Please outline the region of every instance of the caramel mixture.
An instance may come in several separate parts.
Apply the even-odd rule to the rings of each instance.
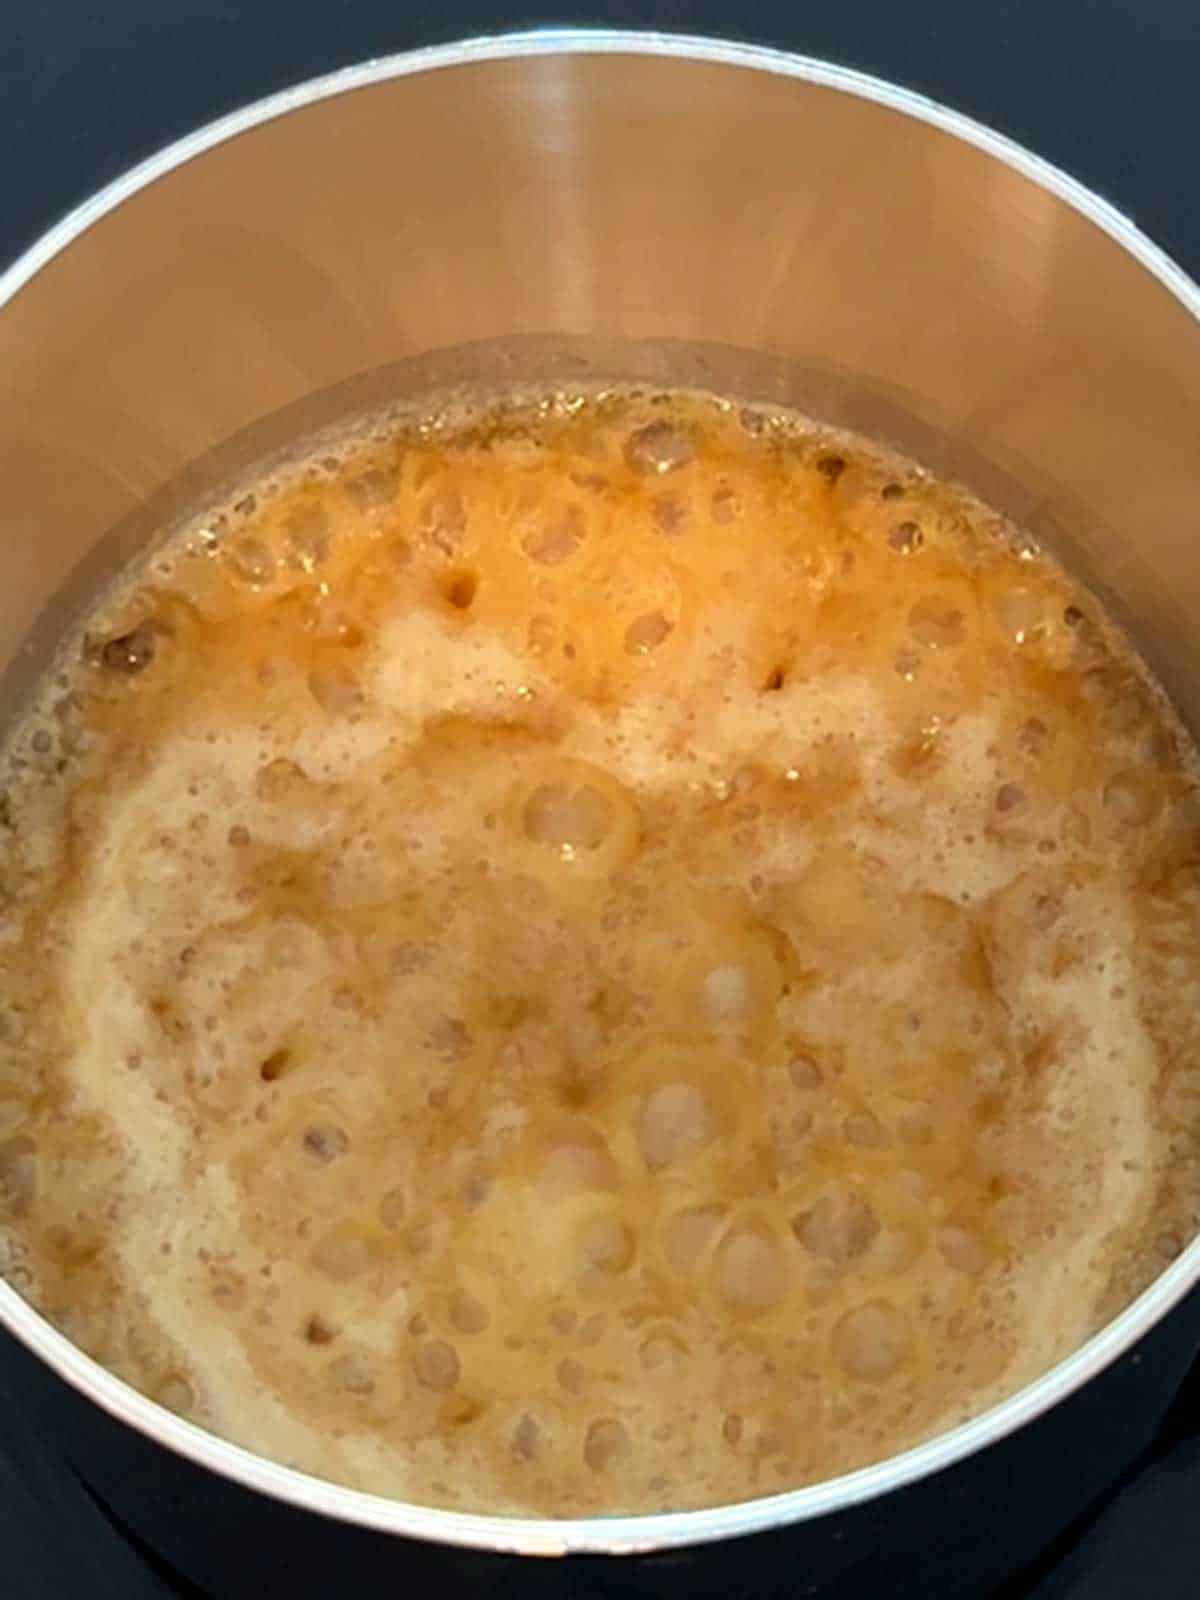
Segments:
[[[10,741],[0,834],[0,1268],[84,1349],[163,1403],[264,1454],[347,1483],[427,1503],[563,1515],[697,1506],[773,1492],[867,1464],[976,1413],[1070,1351],[1161,1268],[1195,1227],[1200,953],[1194,755],[1148,676],[1087,593],[986,507],[883,450],[797,418],[698,396],[613,391],[548,397],[373,427],[239,490],[235,503],[178,531],[100,604]]]

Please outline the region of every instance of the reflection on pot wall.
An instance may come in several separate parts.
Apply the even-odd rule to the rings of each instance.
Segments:
[[[93,463],[124,487],[127,509],[221,439],[303,394],[414,353],[482,338],[544,332],[711,340],[839,369],[900,398],[914,415],[993,459],[1053,503],[1067,485],[1087,515],[1125,532],[1125,551],[1110,543],[1099,578],[1147,589],[1143,609],[1177,631],[1186,608],[1146,570],[1122,571],[1146,528],[1178,559],[1188,548],[1200,474],[1192,453],[1200,406],[1190,375],[1198,331],[1179,304],[1118,249],[1098,249],[1093,227],[1050,195],[949,135],[857,98],[738,68],[649,58],[555,56],[457,67],[361,89],[251,130],[136,195],[30,283],[0,322],[0,358],[9,377],[0,438],[21,426]],[[94,535],[98,524],[80,513],[63,534]],[[1126,442],[1140,460],[1132,474],[1122,458]]]

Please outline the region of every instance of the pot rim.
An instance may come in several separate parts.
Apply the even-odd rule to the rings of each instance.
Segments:
[[[642,1554],[782,1528],[869,1501],[935,1474],[1023,1426],[1081,1387],[1124,1353],[1179,1302],[1200,1278],[1200,1236],[1142,1294],[1086,1343],[1035,1381],[979,1416],[897,1455],[826,1482],[749,1501],[686,1512],[572,1519],[546,1519],[460,1512],[417,1505],[354,1490],[272,1462],[180,1418],[132,1388],[78,1349],[1,1279],[0,1323],[74,1388],[114,1417],[194,1463],[286,1503],[373,1530],[466,1548],[525,1555]],[[377,58],[302,82],[234,111],[182,137],[119,176],[67,214],[0,274],[0,313],[30,280],[88,229],[148,185],[194,158],[255,127],[343,93],[420,73],[489,61],[559,55],[638,54],[755,70],[841,92],[907,115],[973,146],[1064,202],[1117,243],[1200,322],[1200,287],[1117,209],[1052,164],[985,126],[922,95],[855,70],[769,48],[705,37],[628,30],[553,28],[482,37]]]

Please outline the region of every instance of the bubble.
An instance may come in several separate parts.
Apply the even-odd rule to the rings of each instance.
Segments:
[[[753,992],[750,976],[742,966],[725,965],[711,970],[705,977],[702,989],[705,1010],[714,1021],[728,1021],[742,1017],[752,1008]]]
[[[245,1280],[242,1274],[230,1267],[222,1264],[214,1264],[209,1267],[210,1281],[210,1292],[213,1300],[222,1307],[237,1310],[244,1302]]]
[[[893,661],[893,669],[898,676],[907,682],[914,682],[921,668],[921,658],[917,651],[908,647],[902,647],[896,654]]]
[[[433,1230],[430,1223],[421,1223],[411,1228],[404,1239],[408,1251],[415,1256],[427,1254],[433,1242]]]
[[[704,1093],[693,1084],[678,1082],[661,1086],[653,1091],[643,1103],[637,1129],[639,1147],[646,1165],[653,1171],[661,1170],[694,1154],[711,1142],[717,1135],[716,1121]]]
[[[715,1205],[690,1208],[678,1213],[667,1222],[664,1238],[664,1253],[672,1267],[681,1271],[692,1271],[700,1264],[716,1236],[725,1215],[724,1208]]]
[[[690,434],[683,428],[662,420],[641,427],[630,436],[625,447],[625,461],[635,472],[653,475],[664,475],[689,464],[695,457],[695,444]]]
[[[920,1172],[912,1168],[903,1168],[896,1173],[898,1182],[905,1193],[911,1198],[921,1203],[927,1202],[930,1195],[930,1187],[928,1179]]]
[[[365,698],[361,684],[355,674],[346,665],[335,663],[313,667],[308,674],[308,687],[315,701],[330,717],[352,716],[361,709]]]
[[[1031,919],[1035,928],[1042,932],[1049,931],[1057,922],[1063,914],[1064,906],[1061,896],[1050,892],[1043,892],[1034,897],[1031,910]]]
[[[35,1199],[37,1184],[36,1145],[27,1136],[17,1136],[0,1144],[0,1210],[17,1220],[28,1215]]]
[[[722,1434],[726,1442],[731,1446],[736,1447],[742,1439],[744,1427],[743,1417],[735,1413],[730,1413],[724,1419],[722,1425]]]
[[[541,1431],[537,1422],[530,1414],[526,1413],[519,1418],[512,1435],[512,1451],[522,1460],[531,1461],[537,1453]]]
[[[443,1016],[432,1023],[425,1036],[425,1043],[430,1050],[448,1063],[461,1062],[469,1055],[473,1046],[473,1038],[462,1019],[451,1016]]]
[[[250,832],[244,825],[235,824],[228,829],[227,842],[232,848],[245,848],[250,842]]]
[[[711,498],[710,511],[713,522],[719,526],[727,526],[736,521],[743,509],[741,499],[730,485],[718,485]]]
[[[582,1392],[585,1383],[586,1373],[582,1365],[571,1357],[560,1359],[556,1372],[557,1381],[564,1390],[575,1396]]]
[[[413,1368],[420,1383],[437,1392],[447,1392],[455,1387],[459,1380],[461,1372],[459,1356],[454,1346],[446,1341],[434,1340],[419,1346],[413,1354]]]
[[[100,649],[100,659],[104,667],[109,671],[131,676],[139,674],[149,666],[155,658],[157,629],[151,622],[144,622],[125,634],[107,640]]]
[[[639,1346],[639,1359],[645,1371],[666,1373],[678,1370],[683,1366],[688,1351],[681,1338],[671,1329],[660,1328],[649,1333]]]
[[[293,1054],[288,1048],[281,1048],[271,1052],[259,1065],[259,1075],[263,1082],[276,1082],[289,1071],[293,1063]]]
[[[591,852],[604,842],[613,821],[612,806],[600,791],[585,783],[574,786],[544,785],[535,789],[526,803],[523,814],[523,825],[526,836],[535,843],[564,852]]]
[[[259,799],[271,805],[300,799],[311,792],[312,786],[306,774],[295,762],[283,757],[272,760],[259,770],[255,780],[255,792]]]
[[[882,1148],[887,1142],[887,1134],[880,1122],[870,1111],[863,1109],[848,1116],[843,1122],[842,1131],[846,1142],[859,1148]]]
[[[846,469],[847,464],[844,458],[836,454],[825,454],[818,458],[815,464],[817,470],[831,487],[839,481]]]
[[[522,540],[522,549],[530,559],[542,565],[557,566],[570,559],[581,546],[585,535],[584,517],[579,507],[571,505],[550,518]]]
[[[420,528],[425,540],[450,556],[457,550],[466,529],[467,518],[465,507],[457,490],[449,486],[442,486],[431,493],[422,507],[420,517]]]
[[[1025,804],[1027,797],[1025,792],[1020,786],[1013,783],[1004,783],[997,791],[994,804],[997,812],[1004,814],[1012,812],[1020,808]]]
[[[306,1130],[302,1139],[302,1146],[306,1153],[322,1163],[331,1163],[348,1152],[350,1145],[349,1137],[342,1128],[331,1124],[315,1124]]]
[[[169,1374],[160,1381],[154,1392],[153,1397],[159,1404],[180,1415],[188,1415],[195,1407],[195,1393],[187,1379],[178,1374]]]
[[[580,1191],[614,1189],[619,1182],[619,1170],[603,1138],[589,1128],[583,1126],[563,1133],[546,1153],[541,1170],[542,1183],[551,1193],[564,1194]]]
[[[917,1106],[900,1118],[897,1129],[901,1137],[912,1144],[927,1145],[933,1140],[933,1125],[931,1113],[927,1107]]]
[[[905,555],[913,554],[921,548],[924,542],[924,533],[915,521],[907,520],[894,525],[888,536],[889,547],[895,552]]]
[[[592,1218],[584,1224],[578,1239],[582,1257],[587,1266],[606,1273],[620,1273],[627,1269],[633,1261],[636,1245],[633,1231],[624,1221],[617,1217],[606,1215]]]
[[[353,1354],[346,1354],[336,1359],[329,1368],[330,1375],[338,1385],[351,1394],[358,1396],[366,1396],[373,1393],[376,1385],[374,1371],[370,1365],[363,1357]]]
[[[1103,803],[1107,812],[1119,822],[1132,825],[1144,825],[1154,820],[1161,808],[1163,797],[1161,786],[1152,773],[1141,769],[1130,768],[1115,774],[1104,786]]]
[[[863,1381],[880,1382],[892,1376],[908,1358],[912,1341],[908,1320],[904,1313],[887,1300],[876,1299],[846,1313],[834,1326],[832,1338],[835,1357],[842,1369],[849,1377]]]
[[[655,498],[652,503],[651,512],[654,524],[658,532],[669,537],[674,537],[683,531],[688,518],[687,506],[681,499],[672,495],[663,495]],[[715,520],[722,520],[717,512],[718,496],[714,495],[713,503]],[[723,507],[727,502],[721,501]],[[728,520],[727,515],[723,520]]]
[[[1047,625],[1047,600],[1041,592],[1024,585],[1019,585],[999,591],[994,603],[995,613],[1003,631],[1018,645],[1031,641],[1044,633]]]
[[[450,1320],[456,1331],[469,1335],[476,1335],[486,1330],[491,1320],[490,1314],[485,1304],[461,1288],[455,1291],[450,1300],[449,1311]]]
[[[313,1266],[320,1272],[336,1281],[347,1282],[360,1275],[370,1266],[372,1254],[368,1240],[356,1231],[336,1228],[325,1235],[314,1248],[311,1258]]]
[[[803,1110],[793,1115],[789,1126],[792,1135],[797,1138],[802,1138],[811,1132],[814,1125],[814,1117],[812,1111]]]
[[[345,489],[348,497],[358,510],[365,513],[384,507],[395,497],[396,483],[393,475],[378,469],[370,469],[346,480]]]
[[[585,1464],[594,1472],[605,1471],[627,1458],[631,1452],[631,1444],[626,1428],[619,1420],[607,1418],[593,1421],[588,1428],[584,1442],[583,1453]]]
[[[815,1059],[806,1053],[797,1053],[789,1060],[787,1069],[790,1080],[794,1087],[803,1091],[810,1091],[819,1088],[824,1080],[823,1072]]]
[[[337,1337],[338,1329],[318,1314],[313,1314],[305,1324],[304,1337],[307,1343],[318,1346],[324,1346],[330,1344]]]
[[[478,589],[478,577],[476,573],[464,570],[448,575],[442,585],[442,593],[448,605],[453,609],[461,611],[469,610],[475,602]]]
[[[440,1408],[440,1420],[442,1424],[460,1427],[479,1418],[486,1409],[487,1401],[479,1396],[471,1394],[456,1393],[445,1397]]]
[[[873,1272],[886,1277],[895,1276],[908,1270],[917,1260],[922,1253],[924,1244],[921,1234],[914,1228],[904,1225],[892,1225],[883,1230],[872,1247],[869,1258],[869,1264]]]
[[[227,559],[236,576],[251,586],[260,587],[271,582],[277,571],[277,561],[274,552],[258,538],[248,537],[238,541],[227,549]]]
[[[791,1227],[798,1241],[809,1252],[841,1268],[864,1255],[880,1233],[880,1223],[871,1203],[856,1195],[821,1196],[812,1208],[793,1217]]]
[[[286,543],[291,564],[310,574],[328,558],[330,547],[330,528],[328,515],[324,507],[316,504],[294,508],[286,522]]]
[[[782,1251],[772,1235],[760,1228],[749,1227],[729,1233],[718,1248],[715,1266],[715,1278],[718,1291],[728,1304],[740,1311],[754,1313],[768,1309],[778,1303],[788,1291],[787,1273]]]
[[[948,1265],[954,1270],[969,1276],[978,1276],[987,1266],[987,1255],[976,1236],[968,1230],[957,1226],[949,1226],[940,1230],[937,1236],[938,1249]]]
[[[1017,733],[1017,746],[1021,753],[1032,758],[1037,758],[1043,753],[1051,736],[1049,727],[1040,717],[1030,717],[1023,722]]]
[[[658,647],[670,634],[674,625],[660,610],[641,615],[630,622],[625,632],[624,645],[625,651],[630,654],[648,654]]]
[[[557,628],[554,620],[550,615],[538,614],[530,619],[527,631],[527,646],[531,653],[540,656],[548,655],[554,647],[557,635]]]
[[[924,597],[910,609],[908,620],[909,630],[918,643],[932,650],[954,647],[962,643],[965,636],[965,624],[963,614],[960,610],[935,597]]]

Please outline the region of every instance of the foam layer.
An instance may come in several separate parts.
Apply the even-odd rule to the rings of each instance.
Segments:
[[[774,1491],[859,1466],[958,1421],[1046,1369],[1150,1278],[1195,1226],[1196,834],[1192,753],[1143,671],[1089,597],[984,507],[861,441],[700,396],[562,396],[362,438],[257,484],[222,514],[186,529],[101,605],[9,750],[0,939],[0,1265],[72,1338],[164,1403],[255,1449],[351,1484],[426,1502],[562,1514],[699,1505]]]

